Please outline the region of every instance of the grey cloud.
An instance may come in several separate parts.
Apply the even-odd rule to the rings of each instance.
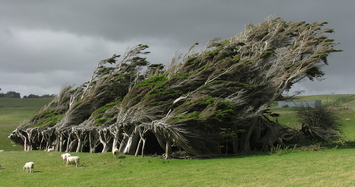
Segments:
[[[226,39],[240,33],[246,24],[257,24],[263,22],[266,17],[272,15],[281,16],[285,21],[330,22],[326,27],[332,28],[336,31],[329,36],[342,44],[336,47],[345,51],[334,55],[329,58],[329,66],[324,66],[327,80],[312,83],[302,82],[300,87],[305,88],[306,92],[315,93],[328,92],[333,89],[355,92],[355,89],[350,86],[339,88],[339,82],[353,78],[352,73],[354,66],[352,62],[352,56],[355,41],[351,34],[355,28],[354,13],[355,2],[349,1],[314,0],[284,1],[273,0],[267,1],[258,0],[248,1],[223,0],[219,1],[209,0],[190,0],[170,1],[152,0],[148,1],[140,0],[120,1],[114,0],[96,1],[78,0],[74,1],[64,0],[53,0],[49,1],[35,0],[1,0],[0,5],[0,86],[3,90],[12,88],[22,89],[17,91],[27,94],[31,93],[30,88],[37,86],[36,90],[46,90],[51,89],[55,94],[65,82],[79,84],[89,78],[97,63],[102,59],[110,57],[114,53],[123,54],[128,46],[132,46],[142,43],[149,45],[151,53],[147,59],[152,63],[168,63],[172,55],[176,51],[184,54],[195,41],[200,43],[199,48],[203,47],[209,39],[216,37]],[[28,86],[28,82],[19,80],[11,84],[2,77],[18,74],[31,78],[34,83]],[[37,82],[35,77],[52,76],[52,77]]]

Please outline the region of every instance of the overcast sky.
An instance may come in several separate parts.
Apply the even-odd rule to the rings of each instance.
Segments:
[[[98,62],[115,54],[123,54],[128,47],[133,47],[141,43],[150,46],[147,60],[153,63],[159,63],[168,64],[174,52],[185,53],[194,42],[199,42],[202,48],[211,39],[217,37],[227,39],[237,34],[243,30],[246,24],[257,24],[263,22],[268,16],[275,15],[282,18],[286,21],[329,22],[324,28],[332,28],[336,32],[328,36],[341,43],[335,48],[345,50],[340,53],[333,53],[328,59],[330,65],[323,68],[326,74],[326,79],[320,82],[304,81],[295,85],[289,94],[297,91],[304,90],[303,95],[328,94],[332,92],[338,94],[355,94],[354,74],[355,66],[354,62],[355,42],[355,1],[351,0],[251,0],[245,1],[237,0],[102,0],[30,0],[0,0],[0,84],[1,92],[14,91],[21,93],[21,96],[32,94],[40,95],[47,94],[57,94],[65,84],[79,86],[89,79]]]

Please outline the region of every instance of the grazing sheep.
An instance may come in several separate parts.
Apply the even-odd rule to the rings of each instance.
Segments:
[[[48,148],[47,152],[54,152],[54,148],[52,147],[53,148]]]
[[[67,160],[66,165],[67,167],[69,163],[75,163],[77,168],[79,164],[80,167],[80,157],[78,156],[70,156],[65,160]]]
[[[4,150],[0,150],[0,152],[4,152]]]
[[[72,156],[68,153],[64,153],[66,154],[62,154],[61,157],[63,160],[63,165],[64,163],[67,159],[67,157]]]
[[[28,162],[23,166],[23,170],[25,170],[26,169],[27,173],[29,168],[30,172],[31,174],[31,169],[34,169],[34,162]]]
[[[116,159],[119,154],[119,151],[115,146],[112,151],[114,159],[115,157]]]

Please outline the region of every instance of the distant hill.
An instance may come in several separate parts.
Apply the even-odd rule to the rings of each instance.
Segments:
[[[316,100],[320,100],[322,101],[322,105],[338,107],[347,107],[355,110],[355,94],[336,94],[332,95],[330,94],[328,95],[320,95],[302,96],[298,96],[293,99],[295,101],[301,101]]]

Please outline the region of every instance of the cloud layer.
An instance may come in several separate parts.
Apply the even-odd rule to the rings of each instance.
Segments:
[[[177,51],[184,54],[194,42],[199,42],[202,48],[209,39],[216,37],[229,38],[241,32],[246,24],[255,24],[263,22],[265,18],[271,15],[282,17],[286,21],[329,22],[328,26],[336,31],[329,36],[342,44],[337,47],[345,52],[332,55],[329,59],[330,66],[324,67],[326,74],[326,80],[319,82],[304,81],[294,86],[293,91],[303,89],[305,95],[315,94],[346,93],[355,93],[352,82],[354,65],[352,56],[355,40],[351,34],[355,27],[354,14],[355,2],[349,1],[341,3],[327,0],[318,0],[310,1],[306,0],[294,1],[245,1],[241,2],[229,0],[215,1],[211,0],[151,1],[136,0],[124,1],[95,1],[91,2],[82,0],[70,1],[61,0],[43,1],[19,1],[5,0],[0,2],[0,86],[2,92],[13,91],[20,92],[22,96],[30,94],[57,94],[64,84],[74,84],[78,86],[89,79],[98,62],[115,54],[123,54],[128,47],[132,47],[140,43],[149,45],[151,53],[148,57],[149,62],[168,64],[172,55]]]

